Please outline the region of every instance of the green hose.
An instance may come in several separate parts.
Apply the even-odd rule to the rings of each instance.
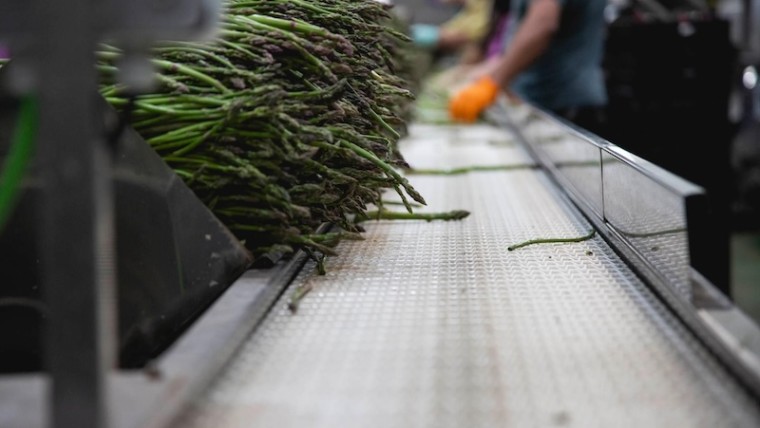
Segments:
[[[34,145],[37,129],[37,100],[30,95],[22,99],[17,125],[13,135],[12,144],[3,165],[0,175],[0,232],[2,232],[12,213],[19,196],[21,183],[27,170],[34,151]]]

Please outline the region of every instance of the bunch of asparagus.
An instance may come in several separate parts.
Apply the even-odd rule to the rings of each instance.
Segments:
[[[115,63],[121,54],[116,48],[104,47],[99,54],[99,69],[104,77],[101,93],[117,108],[133,105],[132,125],[226,225],[258,256],[288,253],[299,247],[326,253],[342,238],[354,238],[369,204],[382,205],[381,192],[394,188],[410,213],[413,206],[408,197],[424,205],[424,198],[395,169],[408,167],[395,146],[405,127],[401,115],[413,96],[406,88],[406,82],[396,74],[395,52],[408,39],[385,24],[390,14],[381,3],[369,0],[227,0],[219,38],[209,43],[172,43],[157,47],[154,63],[159,71],[159,88],[130,101],[129,91],[115,81]],[[344,232],[317,235],[316,230],[323,223],[337,224]]]

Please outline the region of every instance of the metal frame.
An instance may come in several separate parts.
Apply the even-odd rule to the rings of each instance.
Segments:
[[[93,19],[90,0],[71,0],[67,2],[56,2],[44,10],[45,26],[40,30],[39,47],[43,54],[39,56],[40,136],[38,155],[44,182],[41,209],[40,245],[42,256],[43,293],[49,315],[45,340],[45,363],[54,382],[51,391],[51,413],[54,426],[84,428],[106,426],[109,400],[108,373],[115,364],[115,305],[113,204],[110,183],[111,163],[101,136],[105,132],[96,120],[95,95],[97,76],[93,66],[96,39],[87,31]]]
[[[161,428],[169,425],[198,393],[203,391],[257,327],[276,300],[300,271],[309,257],[300,251],[294,258],[269,270],[251,270],[228,288],[225,292],[182,337],[157,359],[142,370],[120,370],[109,374],[112,392],[106,405],[109,411],[105,423],[114,428]],[[44,428],[50,424],[45,397],[50,392],[50,378],[42,373],[0,377],[0,425],[4,428]]]
[[[11,90],[21,94],[38,94],[40,126],[37,158],[43,172],[44,189],[40,209],[39,235],[45,300],[48,310],[48,326],[45,338],[45,360],[52,383],[50,390],[50,425],[58,427],[104,427],[109,425],[110,373],[115,366],[115,279],[113,208],[111,181],[111,160],[105,142],[104,118],[98,116],[96,104],[97,76],[94,66],[96,44],[105,37],[113,38],[131,51],[140,51],[159,38],[194,38],[207,35],[214,26],[219,3],[214,0],[188,0],[123,2],[116,0],[76,0],[46,1],[13,0],[0,3],[0,27],[2,39],[10,40],[17,63],[15,79],[10,80]],[[127,59],[140,61],[138,54]]]
[[[549,172],[549,177],[556,182],[565,195],[594,225],[601,234],[621,256],[645,281],[682,321],[718,358],[754,396],[760,397],[760,328],[703,276],[694,261],[711,250],[702,243],[701,229],[709,225],[710,219],[707,213],[702,189],[598,137],[526,103],[510,107],[503,98],[497,107],[488,112],[489,119],[513,131],[535,159]],[[686,296],[674,289],[667,273],[635,246],[607,216],[604,188],[605,184],[604,157],[611,157],[630,168],[643,179],[652,181],[664,191],[682,200],[688,228],[689,252],[691,256],[688,274],[690,293]],[[599,161],[594,174],[599,183],[585,184],[571,179],[560,170],[556,161],[538,143],[525,136],[525,121],[539,120],[560,128],[562,132],[599,152]],[[587,195],[597,189],[601,189],[602,209],[598,210]],[[634,195],[618,195],[628,199],[628,203],[636,205]],[[577,191],[590,186],[594,188],[591,192]]]

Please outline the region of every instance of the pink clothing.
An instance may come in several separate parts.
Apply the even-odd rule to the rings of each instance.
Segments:
[[[488,41],[486,53],[486,58],[489,59],[501,55],[505,49],[506,37],[509,21],[509,14],[502,14],[498,19],[495,30]]]

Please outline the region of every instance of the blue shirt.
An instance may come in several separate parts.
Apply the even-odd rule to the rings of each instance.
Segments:
[[[511,88],[517,94],[543,108],[555,111],[568,108],[601,106],[607,103],[607,98],[601,66],[604,42],[605,25],[603,14],[607,0],[557,0],[562,7],[559,29],[554,35],[547,50],[535,63],[518,75],[512,83]],[[514,0],[514,15],[518,25],[512,25],[513,33],[525,15],[530,0]]]

